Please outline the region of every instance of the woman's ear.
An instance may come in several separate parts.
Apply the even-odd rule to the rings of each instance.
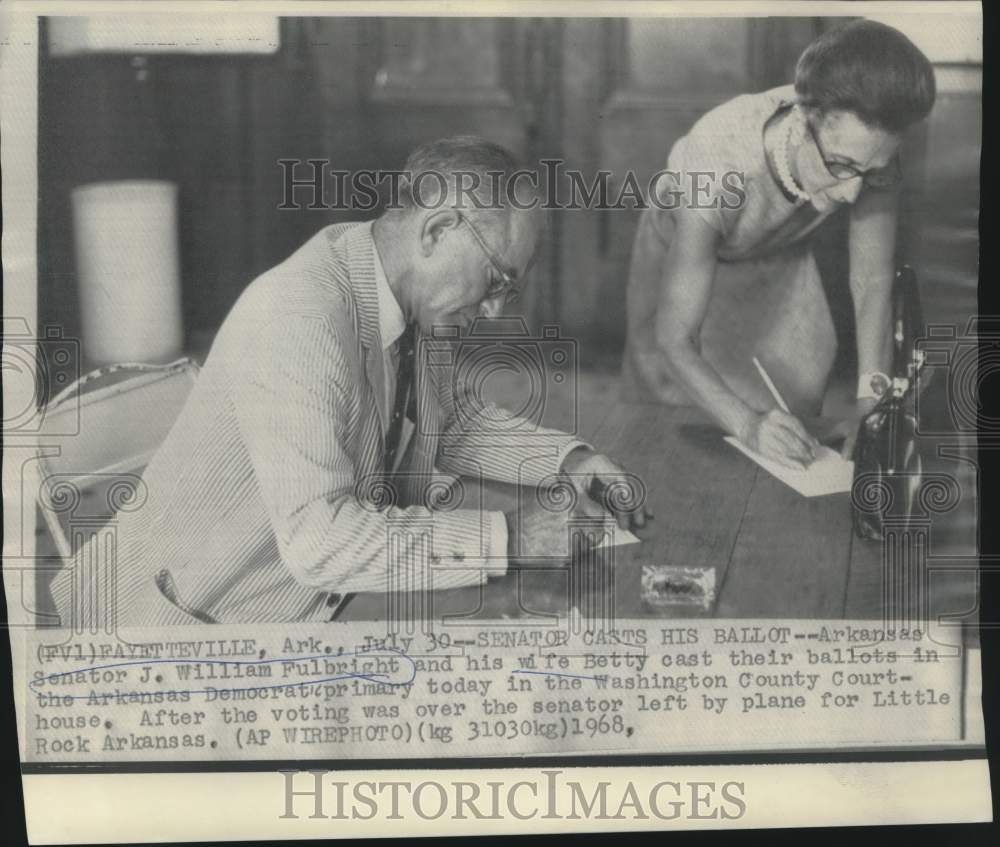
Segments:
[[[824,111],[817,105],[811,105],[801,104],[797,106],[800,111],[804,120],[808,122],[816,129],[823,125],[826,115]]]
[[[797,146],[805,140],[808,122],[815,121],[818,110],[814,107],[797,104],[792,108],[792,113],[790,117],[793,123],[790,140],[793,146]]]
[[[459,225],[461,221],[460,217],[455,210],[448,208],[441,208],[426,213],[422,221],[420,232],[421,252],[426,256],[430,255],[440,243],[444,241]]]

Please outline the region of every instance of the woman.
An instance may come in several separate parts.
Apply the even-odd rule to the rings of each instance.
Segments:
[[[674,146],[649,207],[643,212],[633,249],[628,292],[628,333],[623,376],[626,395],[633,399],[700,406],[748,447],[785,464],[802,466],[812,459],[817,444],[798,418],[819,414],[836,350],[834,327],[809,242],[819,223],[843,204],[851,204],[849,231],[849,277],[856,318],[859,383],[855,413],[859,417],[875,404],[877,386],[889,365],[889,298],[893,276],[899,176],[898,149],[904,129],[927,116],[934,102],[934,73],[926,57],[902,33],[882,24],[861,19],[823,34],[804,51],[797,64],[794,85],[736,98],[707,113]],[[790,410],[783,413],[753,362],[760,362]]]

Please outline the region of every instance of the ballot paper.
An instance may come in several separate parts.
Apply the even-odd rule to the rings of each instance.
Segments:
[[[775,477],[805,497],[814,497],[850,491],[852,485],[854,466],[853,462],[842,458],[838,452],[821,445],[816,452],[816,457],[812,463],[803,469],[791,469],[750,449],[733,437],[727,436],[725,441],[735,447]]]

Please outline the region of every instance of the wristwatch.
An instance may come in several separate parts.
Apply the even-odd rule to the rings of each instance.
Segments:
[[[878,371],[859,374],[856,399],[866,399],[870,398],[879,399],[887,390],[891,386],[892,382],[888,374]]]

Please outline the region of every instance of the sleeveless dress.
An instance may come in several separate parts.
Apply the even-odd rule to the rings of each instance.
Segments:
[[[656,342],[655,327],[667,256],[676,230],[678,207],[693,211],[721,234],[711,295],[699,338],[701,354],[734,393],[759,412],[775,406],[751,361],[757,355],[794,414],[806,416],[819,414],[836,351],[836,337],[830,312],[808,237],[829,213],[819,214],[807,203],[797,205],[782,192],[766,161],[762,135],[767,121],[794,103],[794,86],[784,86],[761,93],[739,96],[704,115],[671,149],[666,174],[656,185],[661,209],[651,202],[641,215],[632,253],[627,294],[627,336],[622,375],[623,400],[688,405],[693,401],[671,375]]]

